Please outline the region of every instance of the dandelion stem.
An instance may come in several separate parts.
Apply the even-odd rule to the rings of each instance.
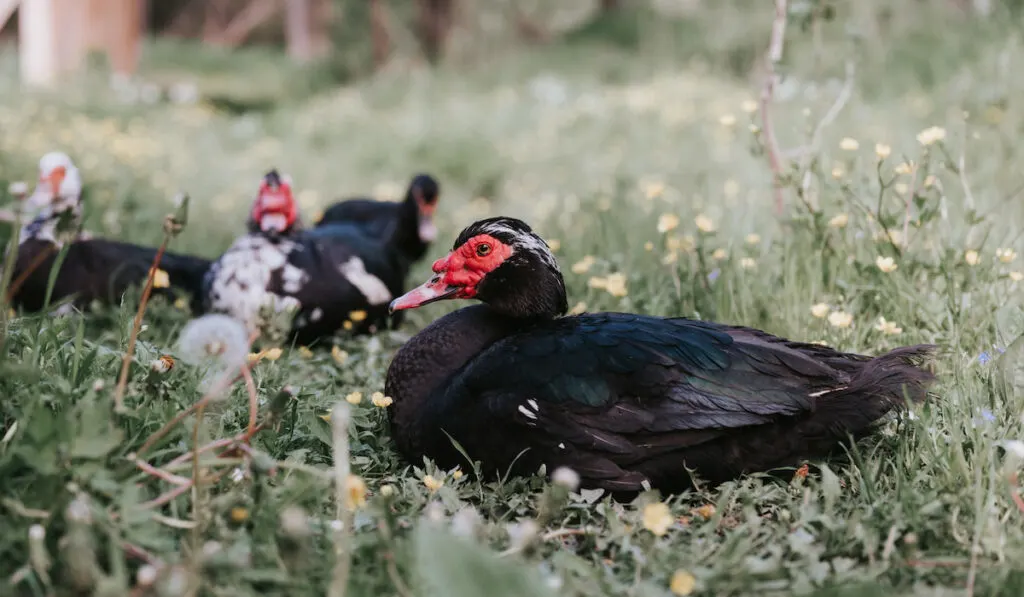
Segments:
[[[192,561],[198,572],[200,564],[200,555],[201,529],[199,524],[201,504],[201,491],[199,437],[206,404],[204,403],[198,407],[192,435],[193,454],[192,459],[192,502],[193,520],[197,523],[191,530]]]
[[[50,244],[45,247],[28,265],[11,284],[5,298],[5,303],[10,304],[22,286],[34,271],[40,267],[44,261],[54,253],[57,249],[56,245]]]
[[[136,458],[133,460],[137,467],[145,473],[161,479],[170,483],[177,485],[186,485],[190,483],[189,479],[185,478],[155,467],[140,459]]]
[[[169,232],[165,232],[164,239],[157,251],[147,277],[138,309],[136,314],[121,368],[119,378],[114,397],[115,407],[115,412],[124,412],[124,397],[130,365],[135,349],[137,338],[153,287],[155,275],[163,255],[172,237]]]
[[[350,408],[345,402],[339,402],[334,405],[331,419],[333,435],[334,479],[335,488],[336,518],[333,531],[334,553],[335,559],[331,582],[327,592],[327,597],[344,597],[346,593],[350,567],[351,549],[350,551],[351,511],[346,506],[346,492],[350,471],[348,433],[350,417]]]
[[[137,452],[137,456],[141,456],[174,427],[195,410],[206,405],[213,399],[232,385],[243,375],[239,373],[226,382],[219,383],[197,402],[187,409],[180,413],[147,439]],[[248,363],[241,368],[249,368]]]
[[[903,225],[903,230],[902,243],[905,249],[909,247],[909,227],[911,216],[911,205],[917,190],[918,170],[917,163],[912,167],[911,176],[911,183],[905,198],[905,217]]]
[[[247,367],[242,367],[242,374],[249,397],[249,419],[246,433],[244,437],[244,441],[248,441],[256,432],[257,427],[256,425],[258,410],[258,403],[257,390],[251,372]]]

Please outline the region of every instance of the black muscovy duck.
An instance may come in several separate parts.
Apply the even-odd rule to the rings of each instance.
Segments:
[[[380,201],[369,198],[354,198],[338,202],[326,209],[317,223],[317,227],[346,223],[356,225],[367,235],[377,240],[390,242],[411,264],[423,258],[438,232],[433,220],[440,193],[440,186],[436,179],[427,174],[418,174],[412,179],[402,202]]]
[[[109,304],[118,304],[128,287],[145,283],[157,252],[155,248],[87,236],[80,233],[82,215],[81,194],[81,176],[65,154],[55,152],[45,155],[40,162],[40,183],[28,201],[38,214],[20,229],[15,266],[11,276],[13,293],[10,298],[13,306],[36,312],[44,308],[50,275],[62,248],[67,244],[67,250],[55,280],[50,302],[54,303],[73,298],[62,309],[87,306],[93,301]],[[171,299],[177,290],[194,297],[200,294],[203,276],[211,263],[207,259],[165,252],[158,267],[167,274],[167,286],[154,287],[154,295],[164,295]]]
[[[327,225],[312,229],[302,227],[289,178],[271,170],[263,179],[249,218],[248,233],[238,239],[211,267],[204,283],[204,311],[226,313],[243,322],[252,331],[260,329],[266,316],[288,310],[296,311],[291,327],[292,336],[299,344],[307,344],[350,328],[354,333],[371,333],[388,325],[388,302],[402,292],[406,269],[396,251],[348,224]]]
[[[674,493],[692,486],[688,467],[704,480],[717,484],[747,473],[794,465],[805,459],[825,456],[850,437],[863,437],[882,416],[924,396],[934,375],[918,366],[936,347],[928,345],[905,347],[875,358],[780,338],[755,329],[694,320],[619,313],[597,313],[568,316],[564,282],[557,263],[544,241],[520,220],[501,217],[478,221],[461,232],[448,256],[433,263],[433,278],[390,303],[393,310],[413,309],[439,300],[476,298],[484,303],[457,310],[431,323],[398,351],[388,369],[385,392],[394,399],[389,411],[393,436],[400,454],[415,464],[425,455],[444,467],[467,464],[451,440],[456,440],[487,474],[534,474],[543,463],[548,472],[565,465],[579,473],[583,486],[627,495],[649,486]]]

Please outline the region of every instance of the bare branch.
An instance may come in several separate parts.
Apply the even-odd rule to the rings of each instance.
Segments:
[[[774,90],[776,82],[776,65],[781,62],[787,17],[787,0],[775,0],[775,16],[773,23],[770,44],[766,62],[766,70],[765,81],[761,94],[761,105],[762,127],[765,137],[766,149],[770,167],[773,174],[773,186],[776,212],[781,215],[784,205],[784,200],[781,184],[784,166],[775,134],[770,112],[771,105],[774,98]]]

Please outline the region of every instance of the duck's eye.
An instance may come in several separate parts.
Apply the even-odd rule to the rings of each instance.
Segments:
[[[490,244],[482,243],[476,246],[476,254],[480,257],[484,257],[490,254],[492,248]]]

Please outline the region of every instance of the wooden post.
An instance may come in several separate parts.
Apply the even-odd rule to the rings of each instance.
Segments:
[[[289,56],[297,62],[303,63],[308,62],[312,59],[311,22],[310,0],[285,0],[285,27],[287,50]]]
[[[370,0],[369,13],[370,23],[371,48],[374,67],[380,69],[387,61],[391,52],[391,46],[389,30],[387,20],[387,12],[382,0]]]
[[[21,0],[0,0],[0,30],[2,30],[19,5]]]
[[[143,9],[143,0],[107,0],[103,3],[104,9],[103,18],[108,23],[106,48],[111,68],[114,72],[123,75],[131,75],[136,71],[141,52]]]
[[[20,76],[23,83],[29,86],[50,86],[57,81],[60,71],[58,43],[55,22],[55,8],[56,0],[22,0],[19,12],[19,54]]]

